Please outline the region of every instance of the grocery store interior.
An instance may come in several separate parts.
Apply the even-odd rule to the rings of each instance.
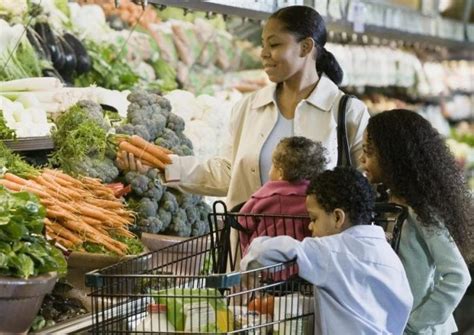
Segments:
[[[405,266],[406,248],[423,250],[409,264],[420,262],[419,286],[427,263],[426,309],[413,292],[414,306],[400,323],[406,334],[474,334],[474,229],[474,0],[30,0],[0,0],[0,334],[137,334],[141,333],[232,334],[335,334],[341,315],[330,315],[333,301],[349,306],[339,295],[322,311],[315,311],[333,290],[299,277],[301,253],[272,268],[242,268],[249,249],[242,244],[243,234],[250,232],[249,220],[265,226],[271,220],[276,227],[284,219],[271,216],[296,213],[247,212],[234,206],[246,201],[274,174],[276,154],[271,151],[283,136],[264,136],[260,110],[280,112],[273,134],[287,122],[280,96],[289,81],[275,79],[278,59],[291,57],[279,51],[285,42],[268,42],[286,36],[298,45],[310,40],[316,64],[318,80],[300,103],[293,104],[290,136],[304,136],[297,126],[298,113],[323,112],[310,100],[325,82],[335,93],[357,102],[364,124],[358,133],[359,144],[377,140],[369,135],[372,119],[392,110],[409,110],[426,120],[450,156],[406,170],[446,168],[446,179],[458,177],[450,190],[441,179],[430,184],[434,197],[398,205],[382,197],[375,203],[372,226],[382,227],[395,255]],[[325,29],[324,42],[307,35],[295,40],[290,29],[307,29],[305,18],[267,40],[269,22],[284,22],[275,12],[301,5],[312,8]],[[443,223],[444,213],[428,207],[446,194],[446,207],[462,203],[466,229],[453,235],[451,223]],[[438,226],[454,236],[450,243],[458,263],[441,260],[444,246],[434,244],[428,224],[420,223],[425,218],[438,218]],[[320,124],[301,126],[332,137],[334,144],[316,137],[333,157],[325,161],[334,169],[338,156],[340,124],[333,120],[327,127]],[[333,55],[344,74],[337,84],[318,69],[320,51]],[[354,321],[354,334],[399,333],[389,329],[390,312],[373,320],[387,325],[366,326],[369,321]],[[427,138],[418,155],[443,156]],[[314,220],[309,209],[310,185],[305,212],[292,219],[308,223]],[[379,294],[367,278],[357,284],[370,292],[360,297]],[[288,62],[291,69],[302,64],[301,54]],[[449,280],[464,272],[463,285]],[[326,111],[341,112],[332,100]],[[277,228],[268,236],[290,235]],[[210,176],[206,184],[199,179],[203,170]],[[467,246],[455,247],[461,234]],[[345,116],[347,122],[353,122],[354,109]],[[364,158],[370,161],[370,153],[364,143]],[[366,170],[364,182],[375,184]],[[369,301],[361,310],[374,312]],[[402,141],[414,151],[418,144]],[[423,180],[423,176],[409,177],[404,180]],[[262,164],[265,149],[269,166]],[[351,164],[364,170],[358,159]],[[403,237],[409,230],[418,237]],[[462,218],[456,212],[452,208],[452,218]],[[267,230],[255,228],[261,237]],[[425,193],[422,188],[406,192]],[[346,126],[349,138],[353,127]],[[323,331],[321,323],[331,324]],[[457,295],[449,290],[458,286]]]

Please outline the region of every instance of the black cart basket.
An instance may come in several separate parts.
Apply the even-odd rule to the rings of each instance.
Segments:
[[[223,203],[214,205],[214,212],[209,215],[210,233],[200,237],[193,238],[109,267],[86,274],[87,285],[91,287],[93,326],[92,332],[100,334],[180,333],[197,334],[312,334],[314,320],[312,286],[295,275],[297,268],[294,262],[276,264],[272,266],[243,272],[230,271],[235,270],[236,260],[241,255],[236,256],[233,248],[238,242],[231,243],[231,226],[235,226],[241,219],[238,213],[228,213]],[[262,217],[257,215],[252,218],[259,221]],[[282,220],[290,217],[281,216]]]

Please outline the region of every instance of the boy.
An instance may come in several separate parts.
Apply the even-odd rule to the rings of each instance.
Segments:
[[[412,306],[413,299],[403,266],[395,253],[387,242],[382,227],[371,225],[374,202],[374,194],[367,180],[356,169],[338,167],[333,170],[324,172],[313,178],[307,190],[306,204],[311,220],[309,227],[313,237],[306,238],[301,242],[287,236],[256,238],[249,247],[248,254],[241,260],[241,270],[274,264],[295,259],[298,265],[300,277],[315,285],[315,334],[402,334]]]

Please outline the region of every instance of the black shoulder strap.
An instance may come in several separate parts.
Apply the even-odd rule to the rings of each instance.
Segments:
[[[352,166],[351,158],[347,136],[346,127],[346,115],[347,104],[348,100],[353,96],[344,94],[340,100],[339,104],[338,113],[337,137],[338,149],[338,155],[337,166]]]

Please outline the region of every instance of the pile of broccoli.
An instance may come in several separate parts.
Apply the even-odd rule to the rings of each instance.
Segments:
[[[115,165],[115,157],[116,153],[115,148],[108,140],[108,133],[111,127],[108,121],[105,117],[101,106],[93,101],[81,100],[60,116],[56,121],[57,128],[53,131],[52,137],[55,144],[55,150],[50,158],[50,163],[54,166],[58,166],[67,173],[74,175],[83,175],[101,179],[104,183],[109,183],[115,180],[119,176],[119,171]]]
[[[202,235],[209,232],[208,215],[211,209],[203,200],[201,196],[179,192],[163,185],[160,176],[159,169],[151,169],[144,173],[133,171],[126,173],[124,181],[131,186],[132,192],[126,197],[129,204],[137,213],[137,226],[141,231],[151,233],[160,233],[185,237]],[[127,98],[131,102],[128,108],[127,123],[116,128],[116,134],[138,135],[147,140],[167,148],[179,155],[193,155],[192,143],[183,133],[185,126],[184,120],[171,112],[171,106],[168,100],[158,95],[141,90],[131,93]]]

